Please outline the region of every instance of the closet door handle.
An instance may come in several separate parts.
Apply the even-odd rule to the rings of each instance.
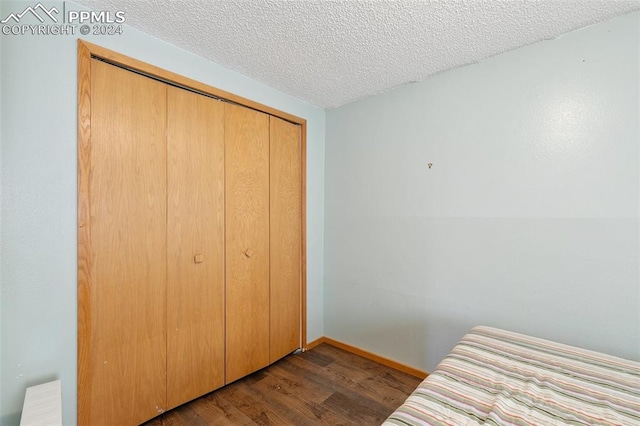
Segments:
[[[251,258],[254,252],[252,251],[254,250],[248,249],[244,252],[244,253],[247,258]]]
[[[194,263],[202,263],[203,261],[203,255],[201,254],[196,254],[194,257]]]

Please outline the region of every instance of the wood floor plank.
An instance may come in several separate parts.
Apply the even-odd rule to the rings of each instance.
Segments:
[[[271,411],[281,419],[286,419],[287,424],[296,425],[300,425],[309,424],[310,418],[304,414],[304,406],[296,403],[296,399],[289,393],[284,393],[281,386],[272,384],[266,379],[247,389],[247,393],[251,395],[255,400],[268,405]]]
[[[185,424],[189,424],[195,426],[206,426],[209,424],[205,420],[201,418],[198,414],[193,408],[192,406],[186,405],[182,411],[181,409],[178,413],[180,420]]]
[[[316,388],[306,380],[302,383],[294,381],[291,387],[292,380],[283,379],[281,375],[286,370],[277,370],[275,366],[270,368],[267,378],[254,386],[253,390],[261,393],[264,401],[268,401],[269,405],[282,417],[292,419],[296,425],[326,425],[349,424],[348,419],[328,409],[322,405],[325,400],[330,397],[332,393]]]
[[[377,401],[380,400],[386,401],[392,404],[400,405],[406,399],[407,395],[415,386],[404,391],[399,390],[397,386],[391,386],[379,376],[384,373],[375,372],[371,372],[363,377],[356,378],[349,376],[351,369],[344,366],[333,366],[333,370],[340,379],[336,379],[340,383],[344,383],[345,386],[353,392],[357,393]]]
[[[154,419],[147,423],[157,426],[182,426],[185,424],[179,413],[175,410],[172,410]]]
[[[318,365],[324,367],[336,360],[330,356],[325,355],[323,352],[328,345],[324,344],[316,348],[318,349],[308,351],[300,355],[304,359],[308,361]]]
[[[197,426],[206,426],[209,424],[201,418],[193,409],[192,407],[188,405],[183,406],[181,410],[172,410],[151,421],[160,421],[159,425],[166,426],[181,426],[187,424]]]
[[[290,355],[270,366],[147,422],[144,426],[231,425],[261,425],[265,426],[308,425],[373,425],[382,423],[420,383],[420,379],[325,343],[303,353]]]
[[[333,387],[328,387],[320,374],[314,372],[294,364],[288,361],[274,366],[272,374],[280,378],[283,385],[299,395],[304,396],[305,400],[320,403],[330,396],[334,391]]]
[[[253,421],[239,410],[235,405],[229,402],[222,396],[215,392],[209,394],[192,402],[193,408],[209,425],[213,424],[220,425],[254,425]]]
[[[349,366],[356,364],[360,366],[362,370],[370,371],[374,371],[377,373],[384,372],[386,373],[391,372],[395,373],[392,375],[396,382],[404,383],[410,389],[415,388],[416,377],[408,374],[395,374],[397,371],[386,366],[336,347],[328,344],[324,344],[319,346],[319,351],[321,351],[318,355],[326,357],[333,355],[337,363]]]
[[[384,409],[381,409],[380,405],[369,399],[356,394],[346,395],[340,392],[336,392],[326,400],[324,405],[335,412],[351,417],[356,416],[363,424],[372,425],[380,424],[385,420],[388,415]]]
[[[294,425],[295,423],[288,422],[286,418],[281,418],[273,409],[270,403],[261,398],[252,391],[253,387],[245,382],[241,382],[236,386],[232,387],[227,390],[223,396],[227,401],[233,404],[244,414],[252,420],[256,425],[265,426],[277,426]]]
[[[385,399],[392,405],[400,405],[409,393],[417,386],[415,377],[405,374],[398,374],[398,372],[378,363],[329,345],[320,345],[318,349],[324,357],[334,357],[334,362],[326,368],[335,382],[343,385],[350,390],[365,395],[374,400]],[[355,364],[358,368],[354,369]]]
[[[377,372],[366,371],[360,368],[360,365],[355,364],[350,367],[335,362],[325,367],[321,367],[323,374],[322,376],[311,376],[309,370],[299,373],[309,375],[307,380],[312,382],[319,380],[320,385],[328,382],[332,391],[341,393],[348,396],[353,394],[362,396],[370,399],[373,401],[386,401],[387,405],[392,406],[398,406],[403,402],[406,397],[415,387],[407,390],[407,393],[401,394],[398,399],[397,390],[389,387],[383,384],[378,384],[372,383],[372,378]],[[298,359],[291,359],[290,363],[301,368],[302,372],[309,366],[304,364],[304,360]]]

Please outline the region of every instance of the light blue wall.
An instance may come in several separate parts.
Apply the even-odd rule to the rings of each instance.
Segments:
[[[470,327],[480,324],[497,326],[640,360],[639,153],[639,38],[640,14],[634,13],[551,40],[531,45],[476,64],[439,74],[421,83],[409,85],[332,110],[327,113],[325,181],[325,332],[328,336],[422,369],[431,370]]]
[[[76,214],[77,209],[76,148],[76,36],[3,36],[1,40],[1,159],[1,272],[0,277],[1,347],[0,424],[12,424],[18,420],[26,387],[54,378],[63,379],[63,416],[65,425],[76,423]],[[308,126],[307,149],[308,338],[312,340],[323,335],[323,226],[325,111],[320,109],[159,40],[127,27],[122,36],[86,37],[92,42],[191,78],[307,119]],[[2,14],[21,11],[28,3],[3,3]],[[66,8],[82,9],[68,1]],[[61,4],[44,2],[48,6]]]

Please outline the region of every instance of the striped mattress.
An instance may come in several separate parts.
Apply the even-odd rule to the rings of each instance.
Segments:
[[[455,346],[451,352],[392,415],[385,421],[384,426],[399,425],[537,425],[616,425],[625,426],[640,425],[640,363],[498,329],[487,327],[475,327]]]

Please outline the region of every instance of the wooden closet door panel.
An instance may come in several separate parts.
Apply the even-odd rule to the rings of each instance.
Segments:
[[[90,320],[89,335],[81,335],[79,339],[90,339],[90,354],[89,371],[90,395],[79,395],[80,403],[90,410],[90,425],[119,425],[140,423],[157,415],[166,409],[166,188],[166,87],[162,83],[96,60],[91,61],[91,132],[89,182],[90,226]],[[86,324],[80,324],[81,329],[87,330]]]
[[[297,349],[301,346],[301,183],[301,165],[300,126],[272,116],[270,120],[270,363],[274,362]]]
[[[246,108],[228,104],[225,106],[226,234],[226,382],[229,383],[269,364],[269,115]]]
[[[168,173],[167,270],[168,287],[167,312],[167,397],[170,409],[224,385],[224,317],[225,311],[224,296],[224,104],[219,101],[181,89],[169,87],[167,130]]]

